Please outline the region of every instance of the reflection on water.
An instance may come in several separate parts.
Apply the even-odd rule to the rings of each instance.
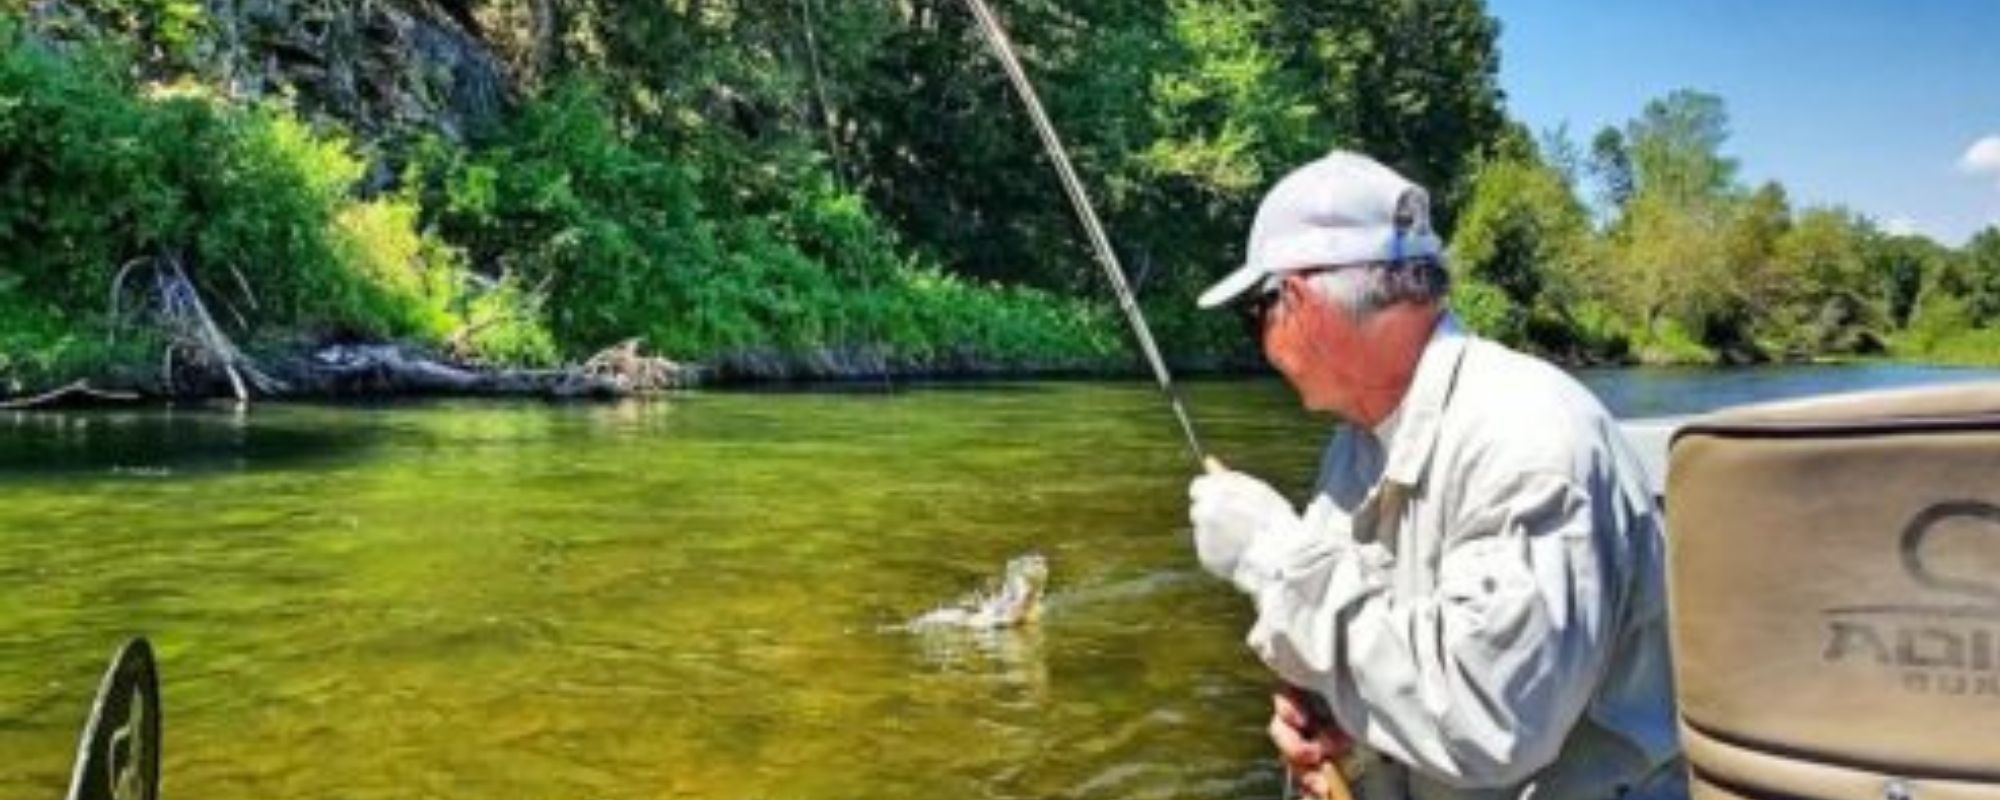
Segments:
[[[251,424],[248,414],[224,405],[204,408],[169,408],[81,413],[0,411],[0,477],[43,477],[81,473],[105,473],[146,479],[241,469],[253,463],[262,467],[342,458],[367,445],[372,436],[364,427],[351,428],[348,436],[337,436],[329,431],[283,424]]]
[[[166,793],[200,798],[592,797],[1272,797],[1279,781],[1262,734],[1269,678],[1241,647],[1247,604],[1197,571],[1185,540],[1185,457],[1153,389],[1133,382],[832,394],[695,394],[668,403],[568,406],[458,403],[341,409],[312,407],[0,416],[0,775],[0,797],[59,796],[101,659],[127,634],[146,632],[159,648],[166,702]],[[1329,426],[1301,415],[1280,385],[1264,382],[1194,382],[1189,399],[1207,438],[1230,463],[1302,490]],[[896,626],[992,577],[996,565],[1028,550],[1047,554],[1052,574],[1042,622],[1015,630],[919,634]],[[1624,386],[1593,379],[1628,412],[1683,411],[1728,391],[1707,384]]]
[[[956,672],[986,676],[1006,683],[1038,690],[1036,694],[1044,694],[1048,681],[1047,667],[1043,657],[1044,637],[1038,624],[1011,628],[982,628],[978,629],[935,627],[908,628],[902,631],[914,639],[924,663],[941,672]]]

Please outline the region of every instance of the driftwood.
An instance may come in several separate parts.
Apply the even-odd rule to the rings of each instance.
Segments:
[[[177,385],[180,370],[189,370],[203,376],[219,375],[226,379],[236,400],[248,403],[252,389],[263,395],[283,394],[287,388],[284,382],[265,374],[221,330],[210,313],[196,284],[190,279],[178,256],[170,253],[126,263],[114,278],[111,293],[111,310],[114,321],[120,319],[121,298],[131,289],[127,280],[143,273],[151,276],[151,291],[141,290],[140,314],[164,335],[167,344],[163,350],[160,382],[169,389]]]
[[[552,398],[615,397],[630,391],[609,377],[590,375],[576,369],[524,370],[473,369],[445,362],[395,345],[347,344],[323,347],[308,356],[279,366],[294,394],[320,396],[453,395],[494,396],[540,396]]]
[[[695,378],[691,369],[663,357],[642,355],[639,351],[639,339],[633,338],[602,350],[584,362],[580,369],[585,376],[612,381],[626,392],[649,393],[688,386]]]
[[[690,386],[698,379],[696,370],[657,356],[642,355],[636,338],[605,349],[580,365],[559,369],[495,369],[394,344],[336,344],[260,366],[241,351],[216,322],[201,289],[177,256],[171,253],[129,261],[113,278],[110,295],[114,338],[122,326],[136,325],[157,333],[162,340],[159,392],[172,396],[203,396],[222,384],[241,403],[259,397],[431,395],[536,396],[555,398],[616,397]],[[78,382],[42,396],[7,401],[1,408],[33,407],[77,396],[124,399],[128,396],[100,391]],[[255,310],[259,303],[241,273],[228,270],[248,307]],[[470,334],[452,339],[450,350],[464,349]],[[243,324],[233,305],[223,304]]]
[[[96,401],[129,402],[141,399],[136,393],[98,389],[90,386],[87,381],[79,380],[62,387],[36,395],[0,401],[0,410],[16,410],[38,408],[80,401]]]
[[[556,369],[496,369],[453,362],[414,348],[391,344],[341,344],[322,347],[306,356],[275,365],[294,395],[335,396],[428,395],[507,396],[538,396],[556,399],[623,397],[691,386],[698,377],[695,370],[660,357],[640,355],[636,338],[602,351],[581,365]]]

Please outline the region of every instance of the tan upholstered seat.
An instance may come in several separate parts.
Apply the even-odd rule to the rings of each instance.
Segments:
[[[1684,740],[1697,798],[1822,798],[1833,800],[2000,798],[2000,383],[1903,392],[1865,394],[1740,409],[1696,420],[1674,436],[1666,494],[1674,656]]]

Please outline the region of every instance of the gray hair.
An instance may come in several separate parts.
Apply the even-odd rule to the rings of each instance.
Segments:
[[[1309,282],[1324,298],[1341,306],[1361,320],[1398,303],[1426,303],[1440,301],[1448,294],[1450,277],[1442,258],[1417,258],[1398,263],[1372,262],[1344,266],[1315,274]]]

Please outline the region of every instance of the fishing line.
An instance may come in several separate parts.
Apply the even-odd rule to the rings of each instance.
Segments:
[[[1139,306],[1085,191],[1073,168],[1064,145],[1046,114],[1032,85],[1014,54],[1005,31],[983,0],[965,0],[977,20],[980,29],[1028,112],[1074,209],[1085,229],[1091,245],[1109,281],[1136,340],[1172,410],[1198,469],[1206,465],[1207,455],[1197,435],[1184,401],[1167,368]]]

